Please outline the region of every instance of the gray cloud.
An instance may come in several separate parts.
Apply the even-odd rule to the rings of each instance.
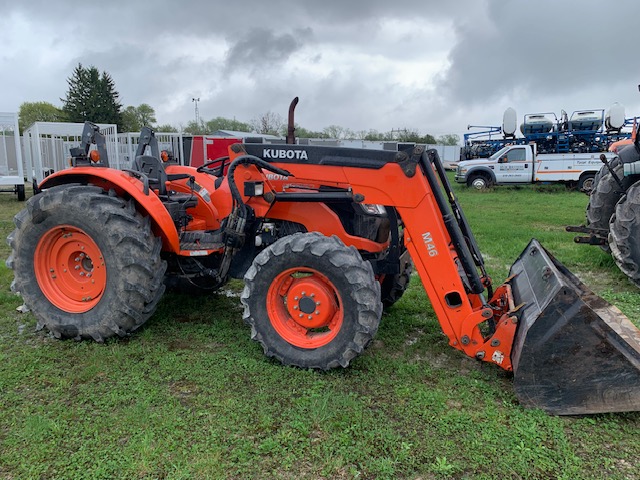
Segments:
[[[635,0],[619,0],[611,9],[596,1],[459,0],[450,3],[437,0],[370,0],[366,2],[325,1],[247,0],[239,2],[158,0],[152,3],[114,0],[107,3],[35,0],[24,2],[0,0],[0,85],[0,111],[16,111],[22,102],[43,100],[58,104],[67,91],[66,79],[78,61],[111,73],[124,105],[151,104],[160,123],[185,124],[194,117],[193,97],[200,98],[200,115],[206,119],[220,115],[247,121],[269,110],[285,115],[290,99],[299,95],[298,123],[315,131],[333,123],[356,130],[410,127],[425,133],[462,133],[467,123],[500,124],[503,109],[513,105],[519,114],[560,109],[605,108],[615,100],[626,104],[628,113],[640,113],[640,98],[635,87],[640,78],[628,32],[635,32],[640,6]]]
[[[458,42],[450,52],[450,66],[437,86],[450,92],[451,97],[464,102],[477,103],[506,96],[519,95],[526,91],[528,95],[562,95],[590,85],[608,86],[622,70],[625,75],[638,70],[629,57],[629,50],[622,45],[622,32],[635,29],[640,10],[637,2],[629,1],[616,2],[616,12],[603,8],[601,3],[592,1],[578,1],[559,2],[552,0],[529,2],[501,0],[489,3],[485,18],[478,21],[467,19],[456,26]]]
[[[245,70],[257,74],[264,68],[277,68],[280,64],[285,62],[311,38],[312,32],[311,28],[297,29],[290,33],[277,34],[265,28],[258,28],[239,35],[238,39],[227,39],[233,44],[227,51],[225,62],[225,73],[231,73],[237,70]]]

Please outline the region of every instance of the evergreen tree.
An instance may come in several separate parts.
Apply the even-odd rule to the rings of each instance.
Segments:
[[[115,89],[114,81],[107,72],[100,73],[96,67],[84,67],[80,63],[67,80],[69,88],[65,99],[61,99],[63,103],[63,110],[70,122],[78,122],[91,121],[97,123],[104,123],[115,124],[122,130],[121,105],[118,100],[119,94]]]

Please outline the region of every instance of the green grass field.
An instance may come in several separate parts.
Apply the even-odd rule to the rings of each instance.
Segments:
[[[376,340],[348,369],[324,373],[284,367],[265,358],[242,321],[238,281],[214,296],[202,297],[168,294],[145,327],[127,339],[101,343],[52,340],[44,331],[36,332],[33,316],[16,312],[22,301],[9,291],[13,273],[1,263],[0,280],[0,479],[70,478],[74,479],[149,478],[185,479],[202,478],[354,479],[358,478],[579,479],[640,479],[640,412],[576,417],[554,417],[518,406],[510,376],[492,365],[476,362],[449,347],[416,276],[402,300],[385,314]],[[609,257],[598,248],[574,244],[564,225],[583,223],[587,196],[555,187],[500,188],[485,193],[456,188],[494,279],[498,285],[531,237],[536,237],[563,263],[602,296],[618,307],[638,325],[640,321],[640,291],[626,281]],[[0,233],[4,238],[13,228],[12,217],[22,206],[12,195],[0,196]],[[5,259],[10,250],[3,242],[0,254]]]

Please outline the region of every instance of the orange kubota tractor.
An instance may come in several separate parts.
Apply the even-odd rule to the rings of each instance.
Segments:
[[[451,346],[469,356],[514,372],[514,388],[522,406],[541,408],[554,415],[640,410],[640,331],[619,311],[592,293],[533,239],[513,265],[508,280],[494,287],[484,267],[481,254],[436,152],[419,146],[399,152],[295,145],[236,144],[229,147],[229,156],[196,168],[178,165],[159,151],[151,129],[143,130],[133,169],[122,171],[109,168],[103,141],[97,127],[87,122],[82,146],[72,152],[72,167],[47,177],[22,212],[15,217],[16,228],[8,239],[13,251],[7,263],[15,272],[15,287],[39,322],[58,338],[95,339],[129,335],[152,315],[167,283],[203,291],[216,289],[231,277],[244,278],[244,319],[251,328],[251,338],[262,344],[265,354],[289,365],[319,369],[344,367],[367,346],[376,333],[384,306],[396,302],[406,287],[412,260]]]

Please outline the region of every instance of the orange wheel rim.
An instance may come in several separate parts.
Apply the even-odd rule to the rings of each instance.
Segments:
[[[106,285],[106,268],[103,256],[99,248],[90,236],[80,229],[69,225],[55,226],[45,233],[39,241],[34,254],[34,267],[36,279],[43,293],[52,304],[61,310],[71,313],[82,313],[88,311],[98,304],[104,293]]]
[[[276,277],[269,288],[267,295],[267,312],[272,326],[281,337],[289,343],[297,347],[311,349],[320,347],[328,344],[339,334],[343,321],[343,314],[340,297],[336,289],[329,279],[315,270],[307,268],[297,268],[284,271]]]

